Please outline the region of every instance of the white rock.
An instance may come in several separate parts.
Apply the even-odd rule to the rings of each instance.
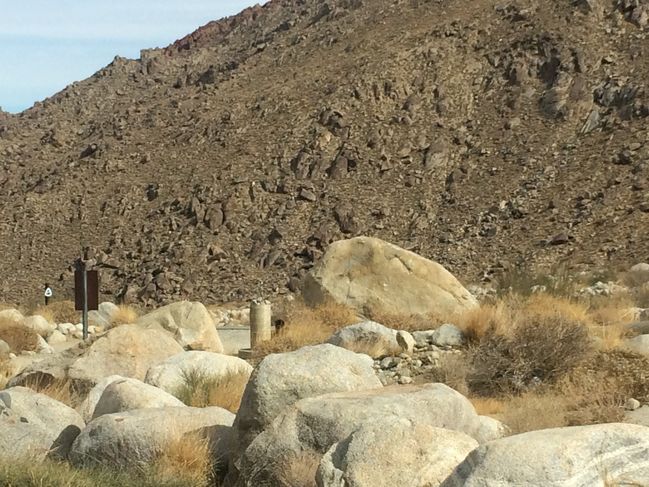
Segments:
[[[409,314],[428,315],[432,313],[448,315],[477,307],[477,301],[460,283],[456,278],[441,265],[416,254],[375,238],[358,237],[352,239],[335,242],[328,247],[326,253],[306,278],[302,292],[307,304],[315,306],[331,298],[370,315],[386,314],[390,315]]]
[[[624,346],[628,349],[634,352],[645,356],[649,356],[649,333],[644,335],[640,335],[629,339],[624,340]]]
[[[270,485],[283,485],[281,479],[286,471],[291,471],[292,464],[306,458],[321,459],[334,443],[342,441],[363,426],[382,424],[386,417],[397,417],[410,422],[464,433],[479,442],[481,422],[471,403],[464,396],[442,384],[428,384],[421,386],[392,386],[380,389],[327,394],[300,400],[275,419],[267,429],[257,436],[247,449],[239,465],[241,478],[245,479],[246,485],[261,485],[262,479]],[[396,437],[392,440],[396,448],[405,448]],[[389,448],[385,443],[379,442],[378,447]],[[376,468],[385,468],[382,463],[376,462]],[[304,485],[295,479],[292,484]]]
[[[167,332],[157,329],[147,329],[134,325],[124,325],[112,329],[105,335],[99,338],[85,351],[83,356],[78,359],[69,367],[68,374],[71,380],[78,385],[89,388],[95,385],[105,377],[112,375],[119,375],[144,380],[147,372],[151,367],[184,350]]]
[[[84,400],[77,408],[77,410],[81,415],[86,423],[89,423],[92,419],[96,406],[105,389],[114,381],[124,379],[124,377],[117,375],[112,375],[100,380],[89,392]]]
[[[464,343],[464,336],[461,330],[458,329],[455,325],[449,324],[444,324],[435,330],[432,336],[432,343],[441,347],[461,347]]]
[[[194,351],[187,351],[170,357],[158,364],[150,368],[144,381],[173,395],[184,383],[184,375],[192,370],[199,371],[216,378],[225,378],[229,376],[243,376],[249,378],[254,368],[244,360],[234,357],[210,352]]]
[[[38,353],[51,354],[55,353],[53,349],[42,336],[38,335],[38,339],[37,350]]]
[[[21,322],[25,319],[21,312],[15,309],[5,309],[0,311],[0,318],[17,322]]]
[[[50,345],[54,345],[64,343],[67,341],[66,336],[57,329],[52,332],[48,338],[46,342]]]
[[[172,333],[181,346],[193,350],[211,351],[217,353],[223,353],[223,346],[221,342],[213,320],[208,310],[200,303],[183,301],[165,306],[141,317],[138,321],[139,325],[146,327],[160,327]]]
[[[205,431],[215,449],[212,453],[216,459],[221,455],[226,462],[229,447],[230,427],[235,416],[224,409],[216,407],[201,408],[179,407],[166,408],[141,409],[119,413],[103,415],[90,422],[73,443],[70,453],[70,460],[76,466],[89,466],[93,465],[120,468],[139,467],[154,460],[169,442],[191,432]]]
[[[44,395],[23,387],[13,387],[0,392],[0,460],[5,460],[32,456],[37,459],[43,459],[50,454],[65,459],[73,441],[85,425],[78,413],[64,404]]]
[[[55,325],[49,322],[43,316],[36,315],[25,318],[23,322],[26,327],[34,331],[42,337],[46,338],[56,329]]]
[[[649,483],[649,428],[637,425],[609,423],[605,424],[540,430],[508,437],[489,442],[472,451],[450,477],[442,483],[442,487],[525,486],[570,486],[645,485]]]
[[[509,435],[509,428],[501,422],[488,416],[483,416],[479,416],[480,422],[480,428],[478,434],[482,442],[492,441],[503,437]]]
[[[384,325],[371,321],[366,321],[345,327],[335,332],[326,342],[358,353],[363,353],[368,355],[373,358],[379,358],[388,355],[395,355],[401,353],[402,348],[397,341],[397,331],[386,327]]]
[[[384,416],[373,422],[364,424],[345,439],[333,444],[321,460],[316,476],[317,486],[322,487],[374,487],[382,485],[389,486],[425,487],[438,485],[451,474],[453,470],[478,444],[476,440],[461,432],[434,427],[421,421],[402,418],[397,416]]]
[[[9,345],[4,341],[0,339],[0,356],[1,356],[5,354],[9,354],[11,351],[11,349]]]
[[[76,328],[74,327],[76,326],[71,323],[63,323],[57,325],[57,330],[63,334],[66,335],[71,334]]]
[[[403,352],[410,354],[413,353],[416,344],[415,340],[412,335],[408,332],[403,330],[397,331],[396,339],[398,344],[401,348]]]
[[[235,460],[241,454],[258,434],[270,425],[273,420],[290,406],[301,399],[333,392],[353,391],[382,388],[382,384],[374,372],[372,359],[368,355],[359,354],[328,344],[306,347],[293,352],[280,354],[271,354],[264,358],[254,371],[245,390],[235,424]]]
[[[629,398],[626,402],[625,405],[625,409],[630,411],[634,411],[640,408],[641,404],[639,401],[633,398]]]
[[[172,407],[185,407],[184,403],[175,397],[161,389],[132,378],[122,378],[114,381],[107,385],[95,407],[92,418],[93,419],[103,415],[138,409]]]

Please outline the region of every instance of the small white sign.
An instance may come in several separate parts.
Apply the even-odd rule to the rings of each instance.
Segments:
[[[47,287],[44,293],[45,297],[49,298],[52,297],[53,293],[52,289],[49,287]]]

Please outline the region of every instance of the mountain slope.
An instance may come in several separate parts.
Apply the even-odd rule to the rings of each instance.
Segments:
[[[649,160],[649,50],[646,2],[571,1],[502,3],[494,1],[276,0],[204,27],[165,49],[143,51],[140,60],[116,59],[111,65],[20,115],[0,118],[0,247],[3,257],[2,299],[28,301],[39,295],[41,282],[60,280],[59,293],[70,295],[69,265],[83,246],[90,246],[102,272],[102,291],[148,301],[165,301],[182,297],[219,301],[271,294],[292,288],[332,240],[363,234],[379,237],[441,262],[465,280],[477,280],[516,265],[607,265],[645,260],[649,247],[644,238],[649,218],[647,167]]]

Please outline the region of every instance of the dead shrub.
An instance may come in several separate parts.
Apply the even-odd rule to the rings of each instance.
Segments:
[[[516,394],[524,392],[537,385],[552,383],[570,371],[591,354],[592,344],[585,325],[559,316],[549,317],[530,315],[522,319],[508,335],[501,335],[495,332],[489,332],[471,352],[471,369],[468,380],[470,389],[478,395]]]
[[[166,479],[177,479],[186,485],[207,487],[209,480],[213,475],[209,440],[200,434],[193,434],[175,435],[165,445],[162,451],[153,464],[151,469],[154,475],[162,481]]]
[[[485,304],[462,313],[454,318],[452,322],[462,330],[469,344],[476,344],[489,333],[493,333],[502,334],[512,327],[512,315],[511,308],[504,301],[500,301],[494,304]]]
[[[139,313],[137,309],[131,306],[127,305],[119,305],[117,309],[111,317],[110,322],[111,326],[114,326],[126,324],[132,324],[136,322],[139,317]]]
[[[47,306],[38,306],[31,314],[38,314],[44,317],[49,321],[55,323],[71,323],[75,324],[80,322],[80,312],[75,310],[75,305],[73,301],[65,300],[67,301],[56,301],[52,302]]]
[[[39,338],[36,332],[13,320],[5,318],[0,318],[0,339],[6,342],[14,353],[18,353],[25,351],[33,351],[37,350],[39,342]]]
[[[529,297],[521,306],[521,311],[523,318],[528,317],[533,317],[552,320],[554,319],[565,320],[576,323],[584,324],[588,324],[590,320],[587,306],[574,299],[542,293],[538,293]]]
[[[444,321],[439,317],[432,314],[428,315],[408,314],[391,314],[374,312],[368,318],[389,328],[397,330],[403,330],[411,332],[416,331],[430,330],[438,328]]]
[[[8,381],[13,377],[14,373],[14,368],[10,360],[6,355],[0,354],[0,390],[5,388]]]
[[[506,409],[507,405],[505,400],[503,399],[489,397],[473,396],[468,398],[479,415],[498,416],[502,414]]]
[[[249,378],[246,374],[228,374],[224,376],[216,376],[203,369],[190,369],[182,372],[183,385],[175,392],[175,396],[188,406],[195,407],[203,407],[216,406],[221,407],[235,413],[238,411],[243,393]]]
[[[467,396],[469,392],[467,381],[467,377],[469,372],[469,366],[466,355],[460,354],[444,354],[440,360],[439,365],[431,371],[430,375],[431,381],[445,384],[463,395]]]
[[[44,380],[40,381],[36,379],[26,381],[23,387],[27,387],[37,392],[46,395],[72,408],[75,408],[81,404],[85,396],[80,391],[76,390],[72,383],[68,380],[64,381],[60,380]]]

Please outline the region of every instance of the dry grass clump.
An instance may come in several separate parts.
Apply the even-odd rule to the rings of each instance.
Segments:
[[[1,353],[0,356],[0,390],[5,388],[7,383],[11,378],[14,374],[14,369],[9,358]]]
[[[468,343],[473,344],[477,343],[485,337],[489,333],[493,333],[502,334],[512,327],[513,316],[511,307],[504,301],[500,301],[494,304],[485,304],[460,314],[451,321],[463,331]]]
[[[454,354],[452,355],[446,355],[442,356],[439,365],[431,371],[429,377],[432,382],[437,382],[445,384],[464,395],[468,397],[469,391],[467,380],[469,373],[469,365],[467,358],[464,354]]]
[[[222,376],[211,375],[208,371],[201,369],[190,369],[182,372],[183,385],[173,394],[179,399],[188,406],[195,407],[202,407],[217,406],[228,410],[234,413],[238,411],[240,404],[248,379],[247,374],[236,373],[232,373]]]
[[[468,378],[469,386],[473,392],[482,395],[515,394],[524,392],[538,384],[545,384],[554,382],[570,371],[591,354],[592,347],[587,328],[584,324],[571,320],[560,315],[552,316],[529,314],[518,318],[517,324],[505,334],[489,332],[471,352],[471,371]]]
[[[254,352],[257,359],[261,358],[271,353],[282,353],[292,351],[305,346],[319,344],[325,342],[336,330],[359,322],[360,320],[355,310],[350,307],[330,301],[313,308],[309,307],[302,300],[297,300],[288,304],[285,309],[280,311],[278,315],[283,325],[271,340],[260,345]]]
[[[181,435],[175,435],[164,447],[162,451],[151,467],[155,477],[164,483],[164,479],[173,479],[182,480],[184,485],[198,487],[208,486],[209,480],[213,475],[212,468],[211,451],[208,439],[196,433]]]
[[[137,309],[131,306],[127,305],[119,305],[117,309],[113,314],[110,321],[111,326],[114,326],[126,324],[132,324],[136,322],[139,317],[139,313]]]
[[[158,487],[206,487],[206,478],[199,481],[192,480],[192,475],[174,477],[165,475],[152,468],[144,468],[125,471],[105,468],[93,468],[76,469],[68,464],[47,460],[42,462],[27,459],[20,461],[15,460],[0,463],[0,485],[8,487]]]
[[[53,399],[58,401],[72,408],[75,408],[83,402],[85,395],[78,391],[69,380],[40,380],[34,379],[25,381],[24,387],[28,387],[34,391],[48,396]]]
[[[13,352],[18,353],[25,351],[34,351],[38,348],[39,338],[37,333],[30,329],[24,326],[20,323],[8,318],[0,318],[0,339],[7,343]]]
[[[47,319],[49,322],[56,323],[78,323],[80,320],[80,312],[76,311],[74,302],[67,300],[65,301],[56,301],[52,302],[47,306],[40,306],[34,309],[30,314],[33,315],[40,315]]]
[[[415,331],[430,330],[438,328],[444,321],[439,317],[432,314],[428,315],[408,314],[394,314],[375,312],[368,317],[372,320],[389,328],[397,330],[403,330],[411,332]]]

